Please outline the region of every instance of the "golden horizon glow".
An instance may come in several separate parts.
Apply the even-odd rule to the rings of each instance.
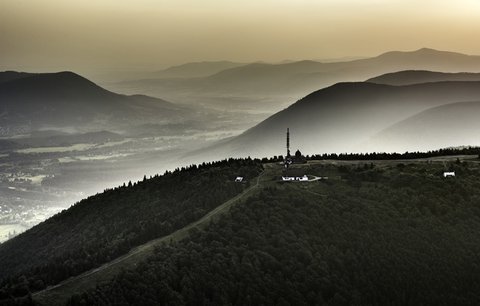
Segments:
[[[415,50],[423,47],[474,54],[480,54],[480,42],[476,38],[480,36],[480,1],[468,0],[421,0],[364,0],[255,0],[236,1],[216,0],[141,0],[137,1],[93,0],[76,1],[70,0],[2,0],[0,4],[0,70],[50,71],[71,70],[90,73],[104,71],[127,70],[155,70],[172,65],[195,61],[228,60],[240,62],[335,58],[351,56],[374,56],[390,50]]]

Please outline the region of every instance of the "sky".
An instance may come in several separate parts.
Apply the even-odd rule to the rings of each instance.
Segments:
[[[373,56],[392,50],[415,50],[423,47],[480,55],[480,0],[234,0],[0,0],[0,70],[17,70],[35,72],[69,70],[85,73],[113,71],[152,71],[187,62],[198,61],[227,60],[242,62],[264,61],[271,62],[302,59],[326,59],[356,56]]]

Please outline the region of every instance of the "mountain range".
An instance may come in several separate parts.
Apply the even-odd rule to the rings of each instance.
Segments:
[[[391,73],[372,78],[364,82],[341,83],[315,91],[236,137],[223,140],[213,146],[186,154],[189,161],[192,156],[198,162],[204,158],[211,160],[233,156],[264,156],[284,154],[284,134],[287,127],[291,129],[292,145],[308,154],[321,152],[380,151],[426,149],[437,149],[442,146],[448,146],[456,130],[452,127],[445,131],[439,120],[432,121],[431,138],[423,137],[420,145],[406,140],[405,135],[411,135],[412,128],[408,129],[410,133],[405,132],[401,122],[410,122],[409,117],[439,106],[457,102],[480,101],[479,73],[447,73],[416,70]],[[187,107],[142,95],[125,96],[108,91],[88,80],[71,72],[39,74],[5,72],[0,74],[0,87],[2,130],[3,135],[16,134],[15,126],[27,127],[27,130],[73,127],[86,132],[127,128],[135,130],[134,126],[142,126],[185,122],[192,118],[193,112]],[[462,145],[478,145],[473,128],[462,131],[455,144]],[[416,124],[418,129],[427,126],[433,115],[423,118],[423,125]],[[283,65],[305,66],[312,67],[308,62],[284,64]],[[473,117],[466,114],[457,120],[474,121]],[[382,56],[396,59],[396,52]],[[397,146],[393,146],[393,138],[398,139]],[[215,74],[216,79],[228,72]],[[466,109],[462,103],[459,108]],[[444,131],[439,134],[433,131]]]
[[[284,154],[284,134],[287,127],[291,129],[292,145],[306,153],[328,152],[409,150],[416,149],[438,149],[439,145],[448,146],[447,135],[454,135],[456,130],[452,128],[428,141],[423,139],[420,147],[399,136],[409,134],[401,131],[400,123],[421,112],[428,112],[428,109],[457,102],[480,101],[479,73],[447,73],[416,70],[391,73],[369,79],[365,82],[341,83],[315,91],[236,137],[223,140],[213,146],[187,154],[188,158],[195,157],[196,162],[206,158],[210,160],[232,156],[264,156]],[[72,72],[38,74],[5,72],[0,74],[0,87],[2,130],[6,135],[15,133],[15,126],[27,126],[29,130],[69,127],[75,127],[86,132],[127,128],[135,130],[134,125],[166,124],[185,122],[192,118],[193,113],[188,108],[162,100],[141,95],[126,96],[113,93]],[[478,144],[472,130],[462,130],[463,137],[454,143],[463,145]],[[437,120],[432,124],[432,131],[443,131]],[[312,67],[308,62],[279,65],[291,65]],[[393,146],[393,134],[399,137],[398,146]],[[470,116],[458,117],[470,121],[474,119]],[[388,58],[396,56],[392,54],[383,55]],[[219,79],[221,74],[229,74],[225,72],[215,75]],[[423,126],[428,126],[429,122],[424,121]]]
[[[422,70],[452,72],[480,72],[480,56],[472,56],[459,53],[423,48],[415,51],[403,52],[395,51],[382,54],[376,57],[348,61],[323,63],[309,60],[297,61],[277,64],[259,63],[254,63],[242,65],[221,71],[206,77],[162,78],[152,78],[105,84],[109,88],[118,92],[133,93],[143,93],[185,103],[202,103],[218,107],[239,108],[254,111],[277,111],[287,106],[293,101],[321,88],[333,85],[338,82],[362,81],[382,74],[406,70]]]
[[[0,305],[388,305],[476,305],[480,299],[480,265],[477,255],[480,251],[480,212],[478,205],[480,167],[477,148],[404,154],[339,155],[346,152],[424,151],[448,147],[479,146],[480,80],[480,57],[426,49],[412,52],[389,52],[374,58],[335,63],[305,61],[276,64],[199,63],[166,69],[163,80],[152,80],[149,85],[164,84],[155,90],[172,90],[181,83],[184,91],[176,94],[195,97],[195,90],[204,95],[200,99],[229,93],[233,96],[222,104],[227,108],[233,97],[250,95],[258,104],[262,95],[283,99],[316,88],[305,96],[240,134],[184,154],[183,159],[194,164],[135,182],[129,182],[89,197],[0,245]],[[10,150],[33,146],[55,146],[125,140],[127,136],[103,128],[119,129],[170,124],[173,130],[192,118],[193,109],[148,96],[115,94],[72,72],[39,74],[0,72],[0,127],[28,126],[31,138],[0,139],[0,146],[9,148],[2,155],[9,156]],[[285,170],[280,155],[286,155],[286,129],[290,130],[290,150],[314,156]],[[305,175],[309,181],[284,182],[282,176],[291,173]],[[102,175],[111,177],[119,165],[112,163]],[[78,128],[83,133],[69,134],[57,129]],[[444,178],[444,171],[455,173],[455,177]],[[160,151],[154,162],[165,157],[165,152]],[[193,137],[184,140],[192,150]],[[143,156],[134,160],[137,169]],[[22,163],[23,155],[12,153]],[[249,157],[269,157],[262,160]]]

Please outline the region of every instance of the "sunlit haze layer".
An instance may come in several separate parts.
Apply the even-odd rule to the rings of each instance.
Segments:
[[[474,38],[480,36],[480,0],[425,0],[421,1],[405,0],[367,0],[363,1],[345,0],[261,0],[230,1],[218,0],[155,0],[121,1],[107,0],[63,1],[55,0],[33,1],[1,0],[0,5],[0,70],[47,71],[71,70],[86,74],[110,71],[141,70],[154,70],[186,62],[209,60],[229,60],[242,62],[263,61],[273,62],[289,59],[326,59],[356,56],[373,56],[389,50],[412,50],[424,47],[473,54],[480,54],[480,41]]]

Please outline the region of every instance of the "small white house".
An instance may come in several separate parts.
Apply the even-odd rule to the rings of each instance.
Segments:
[[[282,172],[282,181],[309,181],[309,180],[303,169],[299,168],[288,168]]]
[[[309,180],[307,176],[308,175],[305,175],[301,177],[296,177],[296,180],[303,181],[308,181]]]
[[[282,176],[282,180],[285,181],[307,181],[309,180],[307,176],[308,175],[305,175],[301,176]]]
[[[242,181],[243,183],[244,178],[240,176],[239,176],[235,178],[235,182],[241,183]]]
[[[443,174],[444,178],[451,177],[455,177],[455,172],[444,172]]]

